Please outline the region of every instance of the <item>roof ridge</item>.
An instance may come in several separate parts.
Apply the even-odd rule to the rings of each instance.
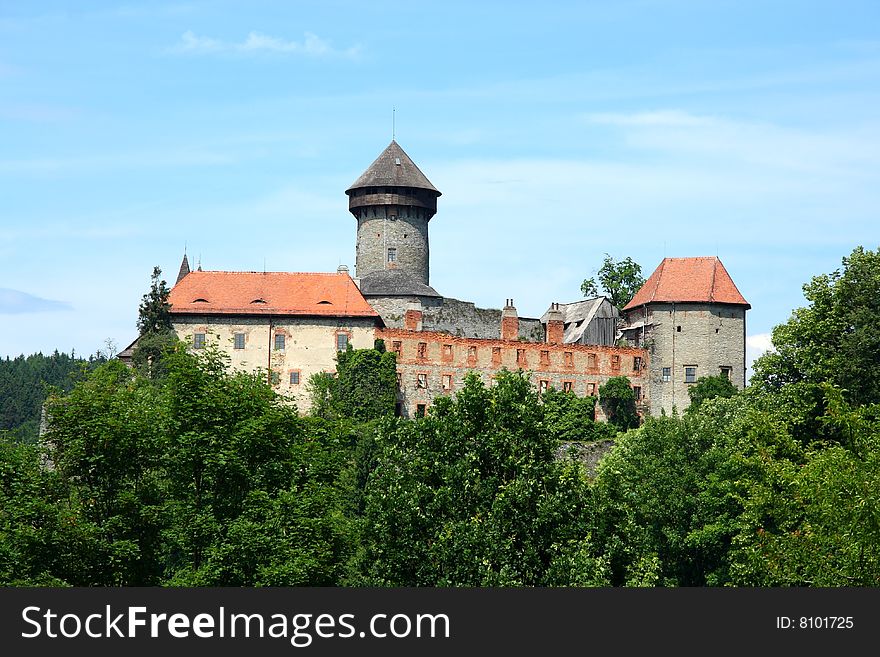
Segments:
[[[718,260],[717,255],[713,261],[713,265],[711,279],[709,294],[709,298],[710,302],[715,302],[715,285]]]

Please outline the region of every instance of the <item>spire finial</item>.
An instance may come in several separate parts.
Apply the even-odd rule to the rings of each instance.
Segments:
[[[395,141],[396,135],[396,107],[392,106],[392,141]]]

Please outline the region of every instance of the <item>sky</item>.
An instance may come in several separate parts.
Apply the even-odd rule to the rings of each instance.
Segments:
[[[804,304],[802,286],[814,276],[834,271],[857,245],[875,250],[880,242],[880,2],[693,1],[459,2],[340,1],[304,2],[15,2],[0,0],[0,357],[57,350],[88,356],[112,341],[120,349],[136,338],[137,307],[156,264],[173,284],[183,253],[206,270],[333,271],[342,263],[354,270],[355,225],[344,191],[394,137],[443,195],[430,225],[431,285],[442,294],[496,308],[512,297],[521,316],[539,317],[552,302],[576,301],[583,278],[595,275],[605,255],[634,258],[647,278],[664,257],[719,256],[749,304],[747,335],[749,359],[768,347],[771,329]]]

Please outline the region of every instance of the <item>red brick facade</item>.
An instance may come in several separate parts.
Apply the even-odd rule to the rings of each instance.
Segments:
[[[420,407],[429,408],[436,396],[453,393],[460,388],[467,372],[476,371],[488,384],[494,374],[503,368],[514,371],[520,369],[530,372],[530,380],[539,390],[548,387],[571,391],[579,396],[596,395],[599,387],[611,377],[623,375],[630,379],[642,406],[649,404],[647,378],[648,354],[644,349],[571,344],[558,344],[456,337],[445,333],[384,328],[376,330],[376,338],[384,340],[387,350],[397,352],[400,412],[407,417],[415,416]],[[597,409],[597,415],[601,416],[601,409]]]

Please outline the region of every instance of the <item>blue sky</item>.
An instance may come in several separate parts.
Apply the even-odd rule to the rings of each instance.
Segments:
[[[814,275],[835,270],[856,245],[877,248],[880,189],[880,4],[873,2],[624,1],[608,2],[182,2],[0,2],[0,356],[57,349],[89,355],[110,338],[121,348],[134,338],[138,303],[157,264],[172,283],[184,249],[207,270],[333,271],[341,263],[353,266],[355,229],[344,191],[390,141],[392,105],[396,110],[396,139],[443,193],[431,229],[431,283],[440,293],[495,308],[512,296],[521,315],[539,316],[551,302],[576,300],[583,277],[594,274],[605,254],[636,259],[647,277],[665,256],[719,255],[750,304],[748,338],[752,353],[766,344],[768,331],[804,302],[800,287]]]

